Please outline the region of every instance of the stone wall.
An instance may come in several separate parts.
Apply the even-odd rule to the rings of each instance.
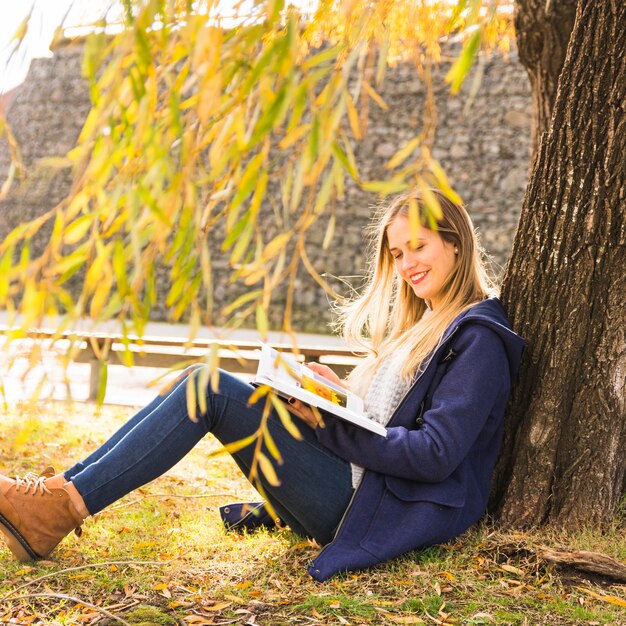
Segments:
[[[468,108],[468,96],[474,77],[469,78],[461,95],[452,97],[441,79],[435,78],[438,121],[434,154],[444,167],[453,185],[464,200],[481,234],[483,245],[493,258],[496,273],[500,273],[509,252],[528,175],[530,135],[530,95],[527,77],[514,52],[507,61],[497,55],[483,61],[481,85]],[[80,76],[80,47],[59,49],[52,59],[35,59],[25,82],[17,91],[8,113],[8,118],[21,148],[27,169],[27,180],[0,203],[0,240],[20,221],[40,215],[61,200],[72,182],[69,169],[50,169],[39,164],[42,157],[62,156],[75,142],[89,107],[88,88]],[[362,179],[376,179],[385,176],[384,165],[398,148],[419,131],[424,87],[411,67],[401,66],[388,72],[380,93],[389,106],[388,112],[371,103],[367,135],[357,148],[356,155]],[[337,227],[333,245],[329,251],[322,251],[325,223],[309,236],[309,255],[317,270],[337,278],[330,283],[341,287],[340,277],[358,277],[364,274],[365,258],[363,232],[378,201],[377,197],[348,182],[344,202],[337,206]],[[327,294],[303,273],[299,276],[295,312],[296,328],[305,331],[326,331],[330,318]],[[215,251],[215,299],[217,304],[228,302],[244,287],[229,284],[227,262]],[[0,174],[5,174],[8,163],[7,147],[0,144]],[[166,320],[168,311],[160,304],[153,313],[154,320]],[[444,65],[440,69],[442,76],[448,70]]]

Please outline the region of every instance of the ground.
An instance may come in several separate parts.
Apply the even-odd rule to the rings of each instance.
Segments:
[[[601,552],[626,561],[624,519],[604,531],[593,529],[570,536],[552,530],[532,535],[503,534],[484,522],[452,543],[411,554],[365,572],[342,575],[320,585],[306,574],[306,564],[319,547],[285,530],[242,535],[225,533],[219,520],[218,505],[257,497],[228,456],[216,455],[218,444],[208,437],[182,462],[164,476],[86,522],[83,536],[66,538],[46,562],[17,564],[2,544],[0,548],[0,624],[229,624],[268,625],[364,624],[571,625],[626,625],[626,584],[552,567],[540,558],[532,546],[546,545]],[[106,406],[100,410],[92,405],[42,402],[6,407],[0,414],[0,471],[13,475],[38,470],[50,464],[61,470],[88,453],[130,415],[130,409]]]

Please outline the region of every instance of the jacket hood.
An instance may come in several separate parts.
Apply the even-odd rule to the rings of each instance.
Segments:
[[[510,323],[499,298],[495,297],[490,297],[483,300],[462,313],[457,317],[447,330],[442,340],[442,344],[462,325],[469,322],[484,324],[497,333],[504,344],[509,363],[511,378],[512,383],[516,378],[522,353],[525,344],[524,340],[512,330]]]

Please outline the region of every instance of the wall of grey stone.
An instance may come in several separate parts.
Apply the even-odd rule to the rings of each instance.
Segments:
[[[465,202],[481,235],[483,245],[494,261],[496,274],[500,273],[508,255],[517,223],[529,169],[530,123],[530,90],[525,72],[513,52],[507,61],[497,54],[482,61],[480,88],[467,105],[474,76],[469,78],[460,94],[453,98],[440,78],[448,69],[444,63],[435,78],[438,121],[433,155],[441,162],[454,186]],[[80,73],[80,47],[60,48],[51,59],[35,59],[25,82],[17,91],[8,113],[8,119],[21,148],[26,166],[26,181],[0,203],[0,240],[21,221],[44,213],[61,200],[71,187],[70,169],[53,169],[41,165],[40,158],[64,155],[74,144],[89,109],[88,89]],[[400,66],[388,71],[380,93],[389,106],[388,112],[370,104],[367,135],[356,148],[356,155],[362,179],[378,179],[385,175],[385,164],[396,150],[420,130],[424,87],[411,66]],[[348,180],[344,200],[336,206],[337,226],[331,250],[322,250],[325,222],[310,234],[307,251],[316,269],[330,277],[330,283],[342,293],[346,293],[343,277],[358,285],[365,272],[366,248],[363,242],[363,231],[380,199]],[[331,319],[328,296],[304,271],[298,277],[293,320],[298,330],[325,332]],[[246,288],[231,281],[226,259],[214,249],[216,322],[220,323],[220,304],[229,302]],[[9,154],[5,145],[0,144],[0,175],[7,171]],[[153,311],[154,320],[166,320],[169,312],[161,302]],[[275,324],[279,324],[281,292],[276,297]],[[45,232],[33,246],[41,245]]]

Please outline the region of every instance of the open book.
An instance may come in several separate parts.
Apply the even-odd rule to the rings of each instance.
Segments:
[[[255,386],[267,385],[277,391],[280,396],[287,398],[292,397],[349,422],[383,436],[387,433],[385,427],[365,415],[362,399],[348,390],[317,374],[304,364],[298,362],[294,355],[278,351],[263,343],[262,350],[256,375],[251,382]]]

